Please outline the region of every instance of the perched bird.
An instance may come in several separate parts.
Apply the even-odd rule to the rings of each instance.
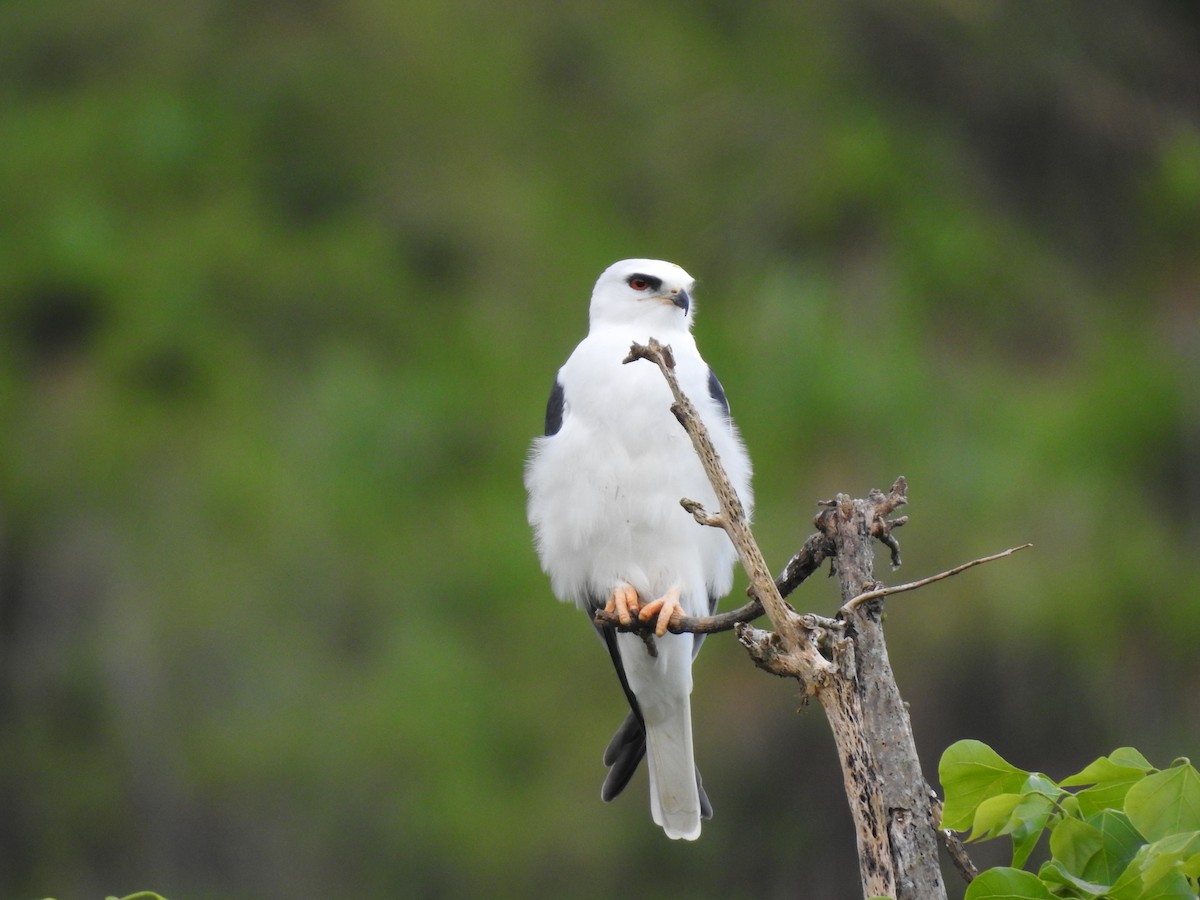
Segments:
[[[600,608],[615,612],[624,623],[634,616],[656,625],[655,656],[640,636],[598,627],[632,710],[603,754],[609,770],[600,795],[607,802],[623,791],[644,755],[648,760],[652,818],[670,838],[693,840],[712,811],[694,763],[690,708],[691,666],[703,636],[665,632],[676,609],[690,616],[709,615],[731,587],[736,550],[723,530],[699,525],[678,503],[684,496],[702,502],[709,511],[717,511],[718,501],[687,435],[670,410],[673,398],[659,368],[646,362],[622,363],[634,341],[645,344],[652,337],[673,350],[679,384],[698,410],[748,515],[752,506],[750,461],[732,420],[722,385],[698,351],[692,333],[694,279],[678,265],[659,260],[633,259],[614,263],[598,279],[591,298],[588,333],[558,372],[547,405],[544,437],[535,438],[525,471],[529,518],[541,564],[558,599],[575,603],[591,616]]]

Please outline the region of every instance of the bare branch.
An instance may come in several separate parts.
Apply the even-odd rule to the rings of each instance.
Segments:
[[[786,597],[821,566],[825,559],[832,555],[833,549],[825,535],[818,532],[810,536],[800,550],[791,558],[774,582],[782,598]],[[707,634],[731,630],[739,624],[750,622],[764,615],[763,604],[754,597],[749,602],[734,610],[703,617],[673,616],[668,626],[669,632]],[[610,613],[600,609],[594,613],[594,624],[629,632],[653,634],[655,624],[634,618],[627,624],[622,624],[615,612]],[[709,516],[700,504],[686,499],[680,502],[701,524],[724,528],[724,520],[719,516]]]
[[[938,829],[938,835],[941,842],[951,859],[956,869],[968,884],[978,876],[978,869],[970,858],[960,837],[950,829]]]
[[[747,623],[764,615],[762,604],[757,600],[752,600],[738,609],[709,616],[695,617],[682,615],[674,616],[669,622],[667,630],[676,634],[685,633],[708,634],[731,630],[740,623]],[[593,619],[595,624],[606,627],[611,627],[619,631],[654,635],[655,621],[642,621],[636,617],[632,618],[628,625],[621,623],[616,613],[600,609],[595,612]]]
[[[994,561],[1010,556],[1019,551],[1033,546],[1030,542],[986,557],[975,559],[946,571],[912,582],[895,586],[879,586],[858,595],[845,603],[843,608],[848,610],[853,609],[867,601],[920,588],[960,573],[975,566]]]
[[[680,503],[701,526],[722,528],[729,536],[749,577],[751,602],[729,613],[694,618],[677,615],[668,625],[669,631],[706,633],[733,627],[756,665],[777,675],[796,678],[806,698],[815,696],[823,706],[834,737],[856,834],[864,895],[923,900],[946,896],[937,864],[937,799],[923,779],[906,709],[892,673],[881,628],[881,604],[866,605],[868,601],[926,585],[1030,546],[1026,544],[908,584],[887,589],[873,579],[873,539],[889,547],[893,568],[900,565],[900,548],[893,531],[907,523],[907,517],[888,517],[907,502],[907,482],[901,475],[887,493],[874,489],[862,501],[840,493],[813,519],[817,529],[776,579],[771,578],[740,503],[698,413],[678,386],[671,349],[651,339],[646,346],[634,343],[625,362],[646,359],[658,365],[675,399],[671,411],[687,432],[717,496],[720,510],[709,514],[699,502],[684,498]],[[838,573],[843,604],[836,619],[797,614],[782,598],[815,571],[828,558]],[[596,624],[644,634],[654,627],[647,622],[621,626],[615,615],[598,612]],[[957,864],[968,877],[973,868],[963,849],[942,835]],[[747,624],[765,611],[775,631],[766,631]]]
[[[675,400],[672,411],[688,434],[713,487],[720,505],[720,514],[697,519],[705,524],[718,525],[724,529],[734,544],[750,581],[749,594],[761,603],[774,628],[784,636],[796,637],[789,609],[784,602],[750,530],[743,506],[720,463],[719,456],[696,409],[680,388],[674,370],[674,359],[670,349],[651,337],[647,345],[633,344],[624,362],[648,360],[656,364],[664,376]],[[832,667],[818,654],[808,660],[814,671],[830,671]],[[808,652],[802,641],[796,640],[793,646],[795,651],[807,656]]]
[[[735,610],[700,617],[680,616],[673,617],[667,629],[672,633],[712,634],[734,629],[738,624],[751,622],[764,614],[763,606],[757,599],[753,599]],[[814,532],[797,554],[793,556],[775,581],[781,596],[787,596],[822,564],[830,550],[827,536]],[[932,576],[896,586],[878,586],[853,598],[845,604],[845,609],[852,609],[868,601],[920,588],[960,573],[975,566],[1005,558],[1033,545],[1028,543],[989,556],[973,560]],[[653,636],[655,623],[633,618],[629,624],[623,624],[615,612],[610,613],[600,609],[594,613],[594,622],[598,625],[646,636]],[[719,516],[707,516],[697,503],[696,510],[691,510],[699,522],[717,527],[724,527]]]
[[[790,559],[776,580],[781,596],[786,597],[814,572],[818,570],[823,562],[834,555],[834,549],[832,543],[826,534],[818,532],[810,536],[799,551]]]
[[[750,581],[749,594],[760,601],[775,630],[771,634],[742,624],[737,631],[756,663],[772,672],[794,676],[804,686],[805,694],[820,698],[835,737],[857,838],[860,861],[860,875],[865,896],[896,896],[896,877],[887,837],[887,812],[862,720],[862,713],[852,676],[854,649],[852,641],[838,640],[827,659],[818,646],[825,631],[811,627],[787,606],[750,531],[745,512],[726,475],[704,425],[675,378],[670,351],[651,339],[648,346],[634,344],[626,361],[649,359],[659,366],[676,401],[671,409],[688,434],[717,496],[721,511],[714,517],[700,512],[695,504],[685,504],[700,523],[722,527],[733,541]]]

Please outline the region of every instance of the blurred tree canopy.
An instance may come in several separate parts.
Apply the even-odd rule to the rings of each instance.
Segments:
[[[524,525],[521,467],[555,369],[584,332],[590,283],[622,256],[667,257],[700,277],[698,340],[722,376],[756,465],[759,542],[778,567],[806,536],[815,499],[909,477],[912,521],[901,537],[912,578],[1028,540],[1036,550],[892,602],[889,626],[895,665],[931,778],[943,747],[968,736],[1060,775],[1123,743],[1156,759],[1194,753],[1200,732],[1200,573],[1200,13],[1183,2],[1021,3],[855,0],[840,3],[522,2],[10,0],[0,10],[0,895],[85,897],[149,887],[176,898],[612,895],[839,898],[854,893],[853,838],[820,714],[794,716],[796,698],[752,669],[731,640],[710,640],[696,670],[696,749],[717,814],[697,846],[668,845],[650,824],[642,779],[615,805],[599,803],[600,751],[623,714],[615,678],[582,616],[553,602]],[[794,602],[827,613],[837,603],[831,585],[807,585]]]

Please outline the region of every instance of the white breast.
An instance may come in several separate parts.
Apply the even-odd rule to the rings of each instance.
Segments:
[[[693,615],[706,614],[709,596],[722,596],[729,590],[736,553],[723,531],[699,525],[678,504],[683,497],[699,500],[712,512],[718,504],[688,437],[670,411],[672,396],[659,369],[647,361],[622,364],[632,340],[628,333],[602,330],[588,335],[559,372],[567,403],[562,428],[556,435],[536,440],[525,478],[530,495],[529,518],[536,532],[539,555],[558,598],[584,605],[603,600],[617,581],[627,580],[645,597],[657,597],[673,584],[682,585],[684,607]],[[751,506],[749,461],[737,435],[708,393],[708,368],[699,355],[689,332],[660,336],[673,347],[681,387],[697,406],[747,511]]]

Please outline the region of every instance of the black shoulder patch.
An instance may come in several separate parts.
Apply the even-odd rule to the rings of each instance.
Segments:
[[[710,395],[722,409],[727,419],[730,418],[730,408],[723,387],[720,382],[715,373],[710,367],[709,371],[708,386]]]
[[[545,417],[545,427],[544,434],[548,436],[556,434],[561,428],[564,410],[564,391],[560,382],[556,379],[547,402]]]

